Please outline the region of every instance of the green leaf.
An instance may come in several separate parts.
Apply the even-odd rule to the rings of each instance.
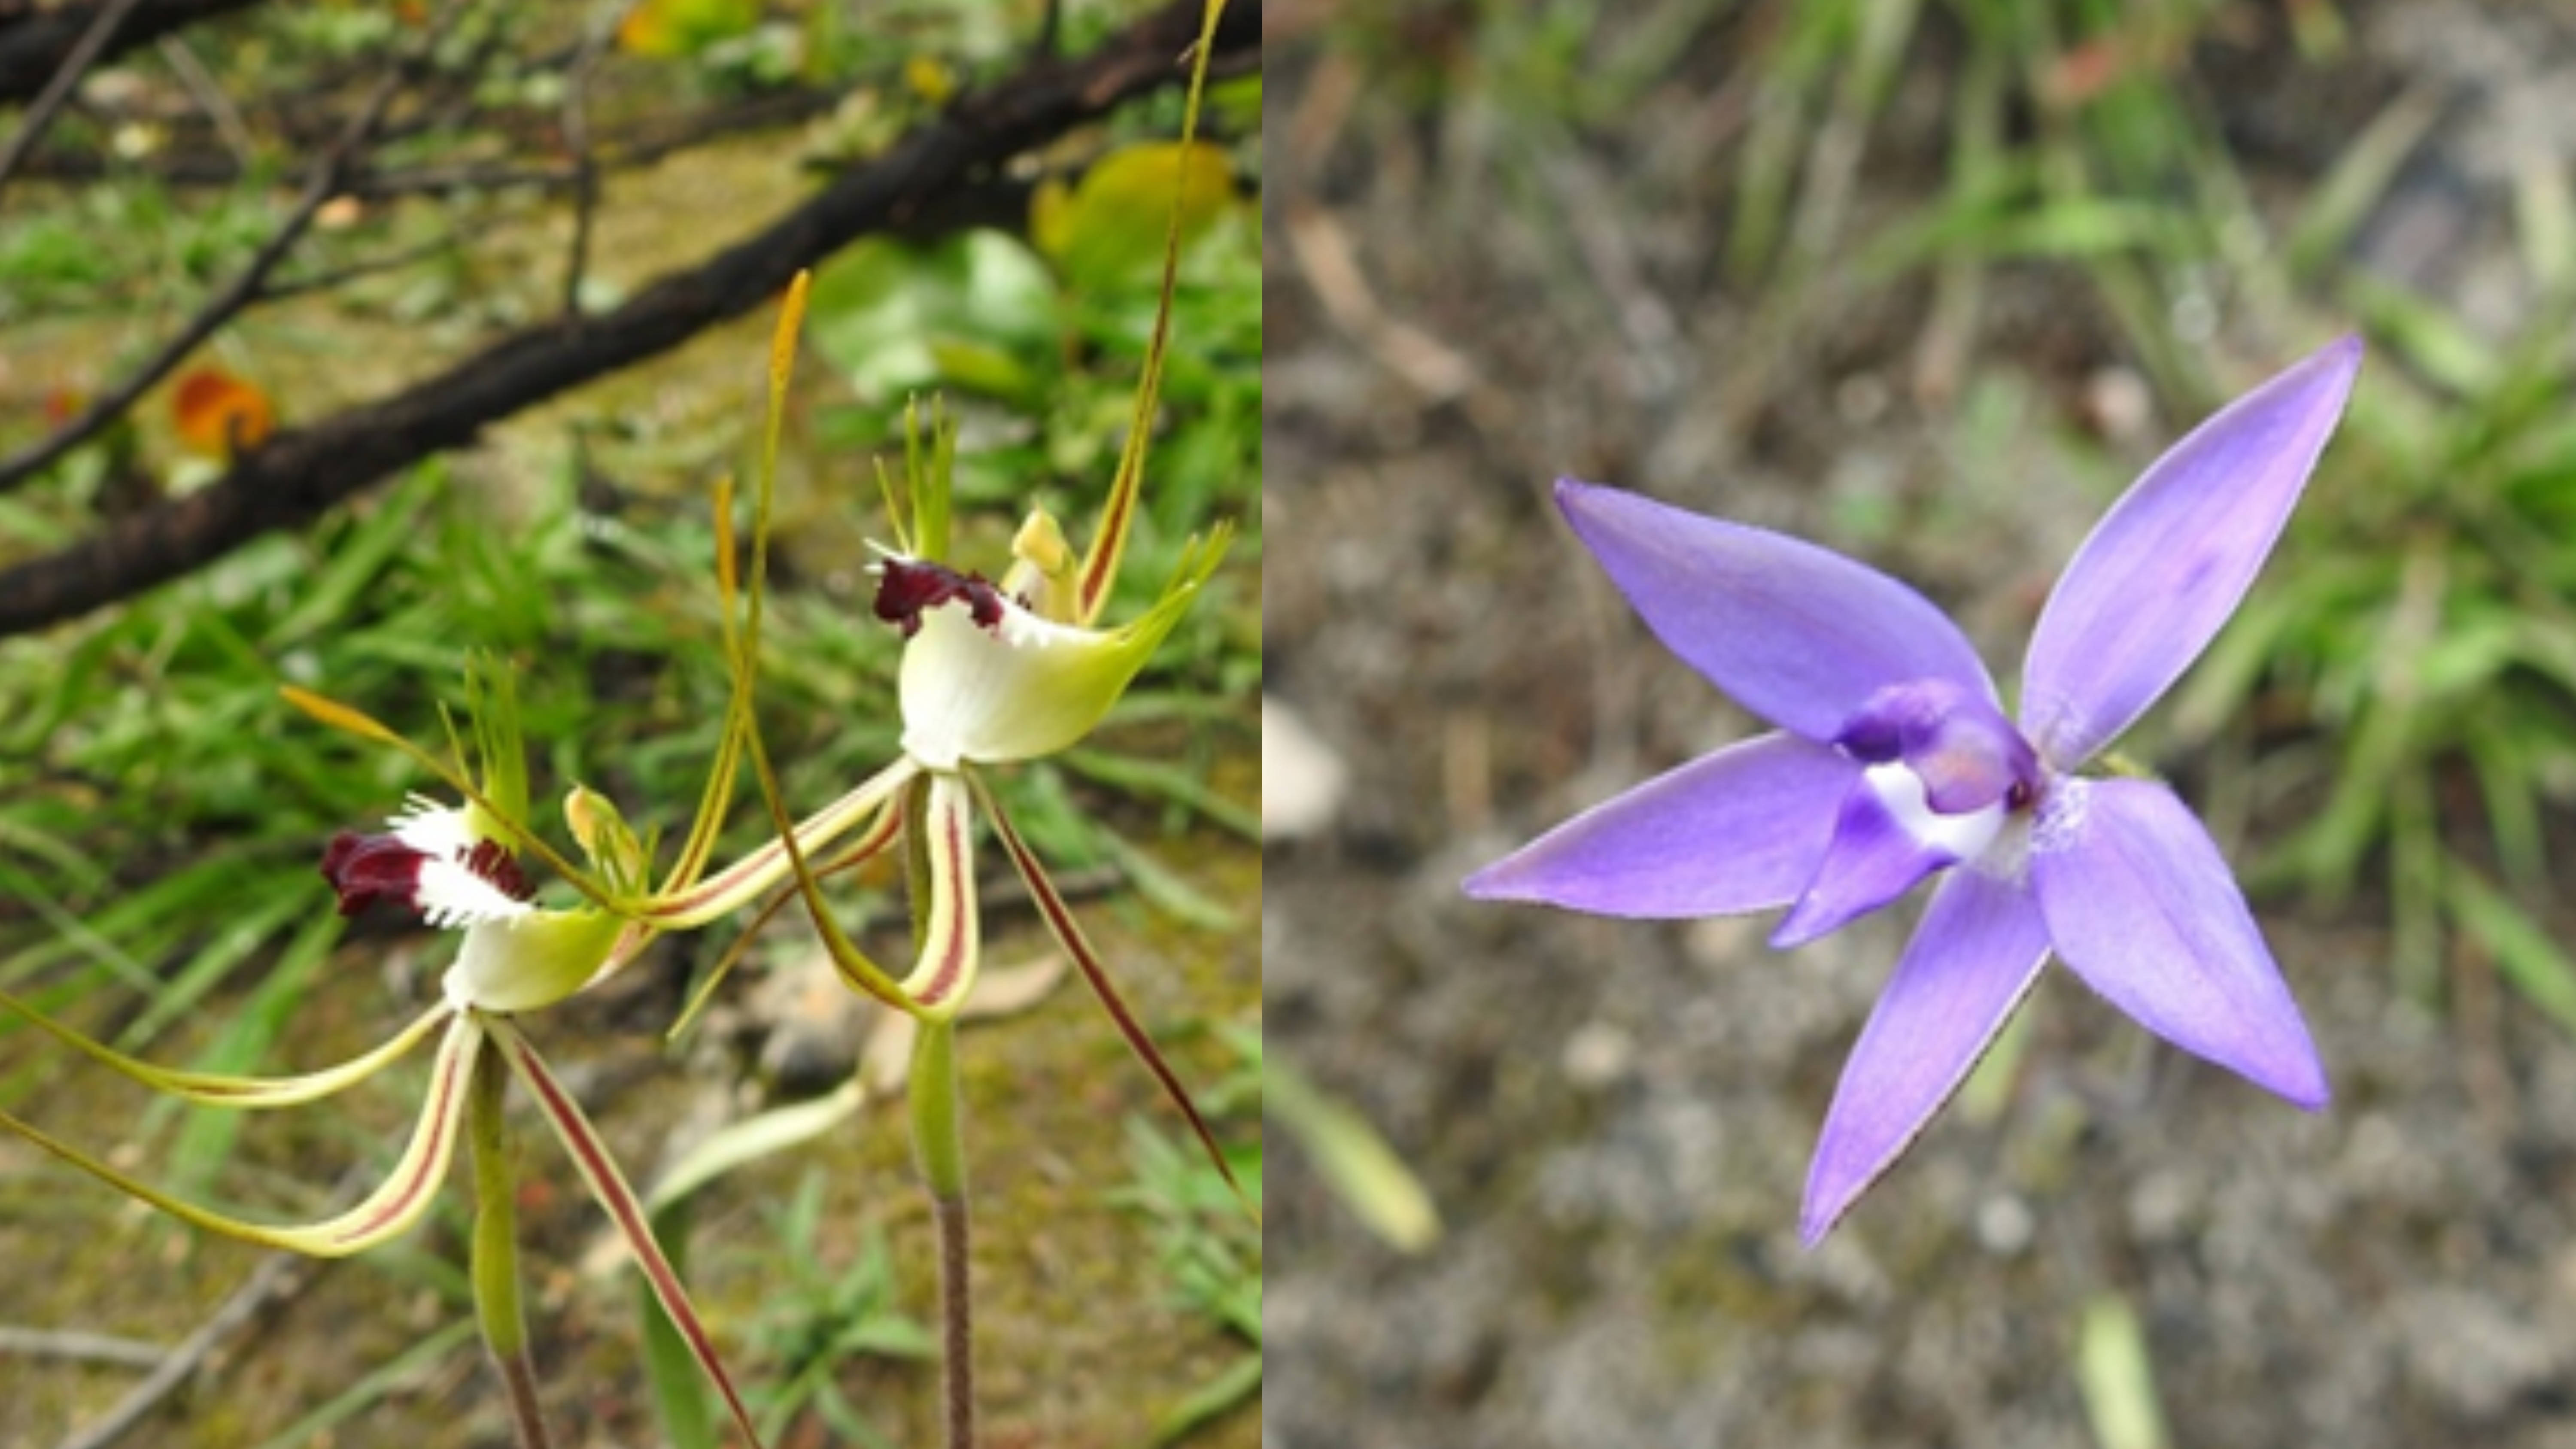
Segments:
[[[1039,258],[1018,239],[991,231],[972,231],[925,246],[874,238],[860,241],[824,265],[816,275],[806,336],[865,400],[883,405],[909,392],[967,380],[946,374],[941,351],[970,360],[970,371],[987,378],[997,373],[991,354],[1014,359],[1032,383],[1054,371],[1058,326],[1053,282]]]

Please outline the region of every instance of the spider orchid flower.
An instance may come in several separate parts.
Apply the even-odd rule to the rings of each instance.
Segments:
[[[731,913],[792,878],[844,982],[936,1030],[937,1058],[974,983],[981,956],[973,839],[980,810],[1054,935],[1122,1035],[1232,1184],[1234,1177],[1203,1118],[1119,991],[1043,864],[1019,834],[980,770],[1044,757],[1074,746],[1104,719],[1214,575],[1232,535],[1226,524],[1187,547],[1156,602],[1124,626],[1100,625],[1137,509],[1167,334],[1157,322],[1132,428],[1095,540],[1078,556],[1051,515],[1035,509],[1017,532],[1000,582],[950,564],[954,427],[935,417],[925,443],[916,412],[907,410],[903,489],[881,478],[896,545],[880,548],[873,614],[903,641],[897,684],[903,728],[900,757],[803,822],[789,821],[759,734],[751,723],[778,435],[809,283],[801,275],[790,289],[772,343],[768,428],[756,499],[748,590],[733,576],[729,489],[718,495],[719,583],[735,676],[734,715],[778,827],[777,837],[721,871],[676,878],[655,896],[622,904],[642,930],[683,930]],[[846,869],[900,842],[905,845],[915,897],[915,965],[899,978],[869,958],[835,923],[816,890],[816,876]],[[940,1100],[939,1066],[916,1063],[915,1103]],[[855,841],[821,864],[808,859],[855,829]],[[784,893],[771,899],[760,921],[787,902]]]
[[[145,1087],[207,1106],[243,1110],[285,1108],[327,1098],[379,1074],[434,1034],[438,1038],[428,1087],[407,1147],[385,1181],[347,1211],[307,1225],[271,1225],[225,1214],[179,1199],[13,1116],[0,1112],[0,1126],[83,1171],[196,1227],[259,1244],[328,1259],[360,1253],[405,1233],[425,1215],[464,1135],[476,1163],[477,1201],[473,1282],[485,1339],[525,1421],[535,1410],[518,1295],[512,1183],[503,1139],[502,1090],[513,1077],[526,1089],[627,1245],[673,1324],[754,1445],[759,1436],[675,1270],[649,1230],[645,1209],[572,1094],[538,1054],[518,1018],[582,991],[631,957],[646,929],[594,899],[560,909],[539,904],[519,857],[531,850],[562,869],[584,894],[607,900],[641,880],[647,854],[605,799],[577,786],[566,801],[566,817],[593,869],[575,871],[524,827],[527,780],[507,671],[479,660],[468,679],[484,776],[480,786],[348,708],[290,689],[293,702],[325,722],[398,744],[442,773],[468,800],[447,807],[415,794],[379,835],[342,832],[329,842],[320,866],[346,917],[380,902],[463,937],[435,1002],[381,1046],[342,1065],[295,1077],[257,1078],[169,1070],[125,1055],[5,993],[0,1003],[54,1038]]]
[[[1011,563],[997,583],[947,562],[954,431],[936,420],[927,450],[914,430],[907,452],[905,499],[887,494],[899,546],[881,550],[872,612],[904,641],[898,676],[902,755],[856,793],[896,792],[898,829],[915,863],[920,929],[914,968],[898,981],[874,966],[818,911],[817,920],[847,975],[931,1021],[952,1021],[973,986],[979,954],[973,846],[979,812],[1026,886],[1048,927],[1129,1044],[1200,1138],[1211,1158],[1230,1173],[1203,1119],[1127,1004],[1039,858],[1021,837],[982,773],[990,767],[1043,758],[1078,744],[1106,716],[1211,578],[1231,537],[1225,525],[1188,547],[1155,603],[1123,627],[1099,626],[1138,501],[1142,457],[1132,442],[1091,550],[1077,557],[1051,514],[1032,510],[1013,539]]]
[[[2050,954],[2152,1033],[2311,1111],[2327,1103],[2326,1078],[2300,1014],[2214,841],[2169,788],[2103,760],[2104,749],[2166,691],[2232,614],[2272,547],[2339,418],[2362,358],[2357,338],[2322,349],[2216,414],[2153,464],[2080,548],[2043,609],[2026,660],[2018,719],[2009,718],[1970,643],[1936,608],[1906,586],[1859,563],[1778,534],[1696,516],[1628,493],[1563,481],[1556,496],[1571,525],[1665,645],[1777,730],[1698,759],[1584,813],[1468,879],[1467,894],[1636,918],[1681,918],[1789,907],[1770,939],[1791,948],[1890,903],[1928,875],[1947,872],[1858,1041],[1830,1105],[1806,1190],[1801,1236],[1816,1243],[1923,1130],[2025,997]]]

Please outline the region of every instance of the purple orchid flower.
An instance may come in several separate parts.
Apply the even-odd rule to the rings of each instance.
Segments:
[[[2045,606],[2027,656],[2018,725],[1962,632],[1917,592],[1859,563],[1785,536],[1697,516],[1626,492],[1561,480],[1556,496],[1570,523],[1665,646],[1778,730],[1704,756],[1582,814],[1466,880],[1466,893],[1634,918],[1686,918],[1788,907],[1771,944],[1794,947],[1888,904],[1927,875],[1948,869],[1842,1073],[1809,1174],[1800,1234],[1814,1245],[1923,1130],[2025,997],[2050,953],[2153,1033],[2311,1111],[2329,1098],[2322,1068],[2298,1010],[2216,845],[2191,812],[2161,782],[2084,768],[2172,684],[2231,615],[2272,547],[2340,415],[2363,356],[2358,338],[2340,339],[2227,407],[2159,459],[2086,540]]]

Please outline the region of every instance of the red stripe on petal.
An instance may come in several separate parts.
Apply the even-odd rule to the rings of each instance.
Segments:
[[[490,1026],[514,1071],[529,1089],[601,1205],[619,1231],[672,1324],[725,1399],[737,1425],[756,1448],[762,1443],[750,1416],[691,1303],[677,1273],[659,1247],[642,1204],[629,1187],[583,1112],[516,1028],[495,1020]]]
[[[1076,920],[1039,861],[1016,832],[992,791],[977,780],[974,787],[993,823],[996,835],[1013,861],[1040,912],[1135,1055],[1155,1077],[1168,1099],[1182,1115],[1213,1165],[1248,1208],[1251,1201],[1188,1092],[1114,985]]]
[[[977,942],[974,887],[970,850],[971,818],[956,794],[957,786],[946,777],[934,778],[928,815],[934,826],[935,838],[930,844],[935,854],[929,947],[936,957],[928,976],[914,996],[923,1007],[940,1005],[966,976]]]

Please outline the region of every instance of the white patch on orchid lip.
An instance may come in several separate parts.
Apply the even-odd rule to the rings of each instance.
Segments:
[[[1021,606],[1017,601],[1006,596],[1003,601],[1002,619],[999,628],[1000,641],[1012,648],[1045,649],[1064,642],[1097,637],[1096,632],[1049,620]]]
[[[468,826],[464,809],[441,806],[427,797],[414,794],[407,796],[404,810],[386,821],[393,836],[405,846],[437,861],[460,860],[481,843]]]
[[[1976,811],[1947,815],[1931,809],[1923,780],[1901,760],[1867,767],[1863,776],[1890,817],[1917,845],[1959,861],[1977,860],[1995,839],[2008,812],[2000,799]]]
[[[420,865],[413,902],[433,928],[469,927],[487,922],[508,922],[526,916],[536,909],[530,903],[518,900],[468,867],[461,859],[432,857]]]
[[[1019,758],[1042,751],[1027,738],[1031,724],[1043,725],[1063,705],[1048,692],[1060,688],[1065,668],[1081,668],[1086,654],[1104,650],[1115,642],[1112,635],[1048,620],[1004,597],[998,624],[990,630],[976,623],[968,600],[948,599],[922,612],[920,628],[907,644],[901,679],[901,696],[906,728],[901,743],[906,754],[930,770],[953,771],[968,759]],[[1069,742],[1093,721],[1087,717],[1061,741],[1039,741],[1048,750]]]
[[[441,995],[450,1009],[461,1012],[478,1007],[476,982],[461,957],[443,975],[441,983]]]
[[[2035,813],[2030,845],[2033,853],[2047,853],[2068,848],[2079,839],[2087,824],[2091,781],[2070,775],[2054,777],[2048,781]]]

